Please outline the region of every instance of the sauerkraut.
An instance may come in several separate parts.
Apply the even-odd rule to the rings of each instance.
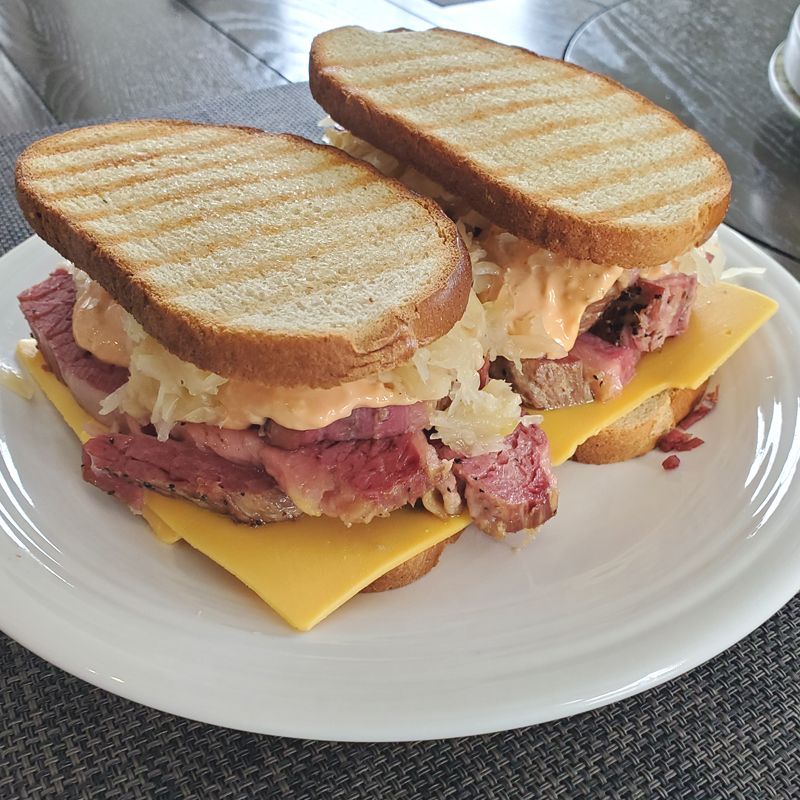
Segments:
[[[124,313],[123,326],[131,345],[128,381],[101,402],[101,414],[121,411],[144,423],[149,421],[155,428],[159,439],[165,440],[173,426],[178,422],[217,423],[225,412],[216,399],[217,391],[227,381],[223,377],[200,369],[170,353],[152,337],[129,314]]]
[[[401,388],[413,396],[432,401],[448,396],[450,401],[446,409],[431,411],[431,422],[436,428],[434,436],[456,451],[469,455],[501,450],[503,438],[513,432],[520,420],[520,398],[506,382],[492,379],[481,389],[479,370],[484,363],[487,346],[485,312],[474,291],[470,296],[464,316],[447,334],[426,347],[420,348],[407,364],[379,375],[382,381]]]
[[[376,376],[390,395],[401,397],[405,403],[427,401],[432,407],[432,423],[437,426],[439,438],[447,445],[469,455],[499,450],[504,437],[512,432],[520,420],[520,399],[505,382],[492,380],[481,390],[478,371],[484,363],[486,325],[483,308],[474,293],[470,296],[464,316],[447,334],[429,345],[419,349],[408,363]],[[123,411],[144,424],[152,423],[160,440],[165,440],[177,422],[196,422],[228,427],[241,427],[262,421],[265,417],[263,403],[254,405],[250,415],[246,409],[238,409],[233,425],[226,390],[234,382],[182,360],[168,351],[144,330],[130,315],[123,311],[123,327],[130,345],[129,380],[101,402],[101,414]],[[446,411],[436,411],[435,406],[443,398],[449,398],[450,404]],[[297,388],[297,395],[318,390]],[[252,396],[253,385],[247,387]]]

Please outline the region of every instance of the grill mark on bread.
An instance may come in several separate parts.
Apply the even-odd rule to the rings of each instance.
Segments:
[[[482,146],[470,148],[472,153],[477,154],[486,153],[498,144],[504,144],[528,137],[535,139],[556,131],[561,132],[588,125],[601,121],[603,117],[581,114],[574,117],[558,119],[542,124],[535,128],[525,127],[513,129]],[[493,167],[493,171],[499,175],[519,174],[519,164],[505,168],[497,168]],[[641,115],[637,113],[631,113],[629,117],[620,116],[620,119],[628,118],[632,119]]]
[[[206,279],[193,284],[191,291],[180,293],[173,298],[175,302],[190,308],[194,306],[197,299],[203,297],[221,281],[225,281],[231,288],[241,285],[247,281],[276,272],[286,272],[281,268],[298,261],[297,255],[286,255],[273,260],[259,262],[244,269],[236,267],[210,275]],[[341,254],[353,248],[352,242],[342,240],[330,245],[321,245],[304,251],[303,259],[314,259],[325,254]],[[270,294],[270,303],[277,303],[296,295],[296,287],[285,287]],[[218,314],[214,316],[218,320],[224,319]]]
[[[417,72],[413,74],[396,75],[391,78],[378,78],[371,81],[360,82],[360,87],[366,90],[376,91],[381,89],[399,86],[408,83],[412,83],[425,78],[473,72],[477,69],[475,64],[466,64],[460,65],[456,64],[445,68],[437,67],[432,67],[428,70]],[[508,69],[509,65],[506,61],[481,68],[482,74],[502,71]]]
[[[370,177],[361,175],[327,190],[312,190],[305,192],[292,191],[273,195],[267,198],[256,198],[224,204],[212,209],[205,209],[196,213],[165,221],[159,225],[148,225],[142,228],[132,228],[121,234],[113,235],[104,233],[103,238],[106,243],[114,245],[145,237],[151,239],[163,233],[175,231],[189,227],[193,223],[207,219],[210,213],[214,214],[216,219],[236,213],[249,211],[255,208],[266,208],[277,205],[288,200],[308,197],[321,198],[331,198],[340,193],[342,189],[365,185],[371,182]]]
[[[265,283],[259,283],[263,291],[259,294],[248,290],[247,284],[262,277],[263,273],[255,272],[251,275],[230,282],[230,288],[239,287],[242,299],[236,302],[235,307],[228,312],[223,308],[216,308],[213,312],[214,322],[224,324],[232,320],[240,322],[246,317],[264,315],[261,310],[268,309],[273,316],[282,305],[294,305],[297,301],[297,292],[295,287],[288,287],[284,290],[264,292]],[[176,296],[172,299],[177,305],[185,307],[189,313],[214,291],[214,286]],[[380,277],[397,267],[397,260],[391,253],[382,258],[371,259],[369,267],[366,271],[370,277]],[[296,258],[289,257],[277,263],[286,264],[298,262]],[[340,255],[350,249],[346,245],[340,250],[333,251],[333,255]],[[308,261],[313,265],[314,255],[309,259],[302,258],[303,262]],[[402,235],[401,231],[392,232],[397,239]],[[316,293],[328,296],[327,291]]]
[[[202,277],[192,279],[191,291],[177,295],[176,300],[187,299],[203,291],[214,288],[223,280],[231,287],[270,271],[279,270],[281,266],[298,261],[297,252],[254,263],[246,267],[235,264],[228,269],[219,269]],[[349,238],[340,237],[332,242],[324,242],[314,247],[306,247],[302,252],[302,259],[316,258],[327,253],[342,253],[362,247],[361,243]],[[264,235],[257,238],[249,234],[246,240],[254,244],[267,243],[270,238],[314,225],[319,229],[326,227],[318,220],[310,225],[300,226],[285,225],[269,231],[263,231]],[[397,205],[395,201],[384,206],[378,206],[366,214],[363,209],[351,213],[346,218],[357,216],[361,218],[382,213],[391,205]],[[214,255],[204,249],[183,255],[182,263],[190,265],[194,259]],[[393,230],[386,242],[394,241],[405,233],[401,230]],[[164,289],[173,289],[168,284],[155,278],[154,282]],[[334,221],[334,227],[342,217],[338,215],[329,215],[328,221]],[[169,267],[169,261],[165,261],[148,269]],[[364,265],[364,271],[372,273],[374,268],[372,262]],[[230,248],[230,253],[235,253],[238,245],[242,244],[243,237]]]
[[[116,144],[131,144],[141,141],[152,141],[175,135],[175,130],[155,123],[151,125],[142,125],[130,126],[112,133],[107,133],[103,139],[92,138],[83,140],[78,136],[71,136],[69,141],[63,143],[57,147],[49,150],[48,156],[57,156],[80,151],[85,152],[94,150],[103,147]],[[163,133],[158,132],[163,128]]]
[[[297,288],[287,287],[273,289],[266,298],[262,297],[251,301],[248,297],[236,304],[236,308],[226,313],[223,308],[215,310],[213,316],[215,321],[224,324],[232,320],[256,313],[266,304],[273,312],[280,306],[296,302]],[[246,274],[241,276],[237,273],[234,279],[226,281],[231,288],[244,287],[248,281],[267,277],[280,266],[294,263],[298,260],[289,256],[272,263],[260,265],[260,269],[253,268]],[[195,307],[214,290],[215,286],[204,286],[172,298],[176,304],[190,310]],[[398,262],[388,256],[384,261],[373,262],[374,268],[369,274],[377,276],[386,272]],[[312,260],[325,252],[341,255],[349,249],[345,242],[334,250],[324,251],[309,254]]]
[[[600,185],[607,188],[624,185],[632,178],[638,178],[649,172],[655,172],[662,168],[677,165],[701,164],[701,159],[687,158],[689,154],[686,150],[678,150],[669,158],[647,161],[632,168],[630,167],[605,172],[599,175],[591,176],[581,181],[548,186],[548,192],[556,202],[563,199],[574,199],[580,195]],[[595,212],[582,212],[588,217],[594,219],[609,213],[610,206],[599,209]],[[676,187],[670,187],[674,194]]]
[[[102,192],[109,192],[122,188],[131,187],[167,178],[178,177],[191,174],[197,172],[200,168],[218,165],[220,161],[218,149],[207,150],[210,156],[209,160],[164,169],[160,169],[156,172],[134,174],[102,183],[93,184],[79,188],[68,188],[55,192],[48,192],[48,198],[55,201],[71,198],[78,198],[85,197]],[[246,152],[240,156],[228,158],[223,162],[226,166],[235,166],[252,161],[253,156],[252,152]],[[287,145],[285,151],[271,151],[269,156],[278,156],[290,151],[291,147]],[[229,144],[241,144],[237,141]],[[162,157],[166,154],[158,154]]]
[[[258,244],[273,235],[282,233],[302,227],[292,220],[282,224],[267,223],[263,225],[250,228],[245,232],[223,236],[215,236],[213,242],[202,242],[194,249],[181,245],[173,251],[166,250],[160,260],[137,258],[138,272],[145,273],[151,270],[167,266],[174,262],[178,256],[185,265],[203,256],[216,256],[225,250],[228,259],[246,244]],[[358,207],[337,208],[329,207],[317,213],[314,220],[318,223],[334,216],[338,220],[346,220],[366,214],[365,209]],[[401,202],[395,197],[389,197],[383,202],[374,202],[368,211],[386,211]]]
[[[35,171],[35,159],[32,165],[33,178],[44,179],[57,176],[75,174],[81,172],[90,172],[97,169],[121,165],[127,165],[145,163],[161,157],[180,155],[186,153],[207,153],[212,152],[221,145],[232,143],[239,139],[234,132],[227,136],[214,139],[203,146],[193,143],[182,145],[171,149],[133,155],[123,155],[85,164],[73,164],[69,166],[61,166],[39,171]]]
[[[399,53],[390,54],[388,58],[386,53],[376,56],[371,56],[358,59],[348,60],[346,64],[332,64],[331,67],[335,69],[344,66],[348,69],[357,69],[372,66],[379,66],[384,64],[391,63],[391,57],[396,58],[403,58],[407,60],[415,60],[419,58],[434,57],[440,57],[444,59],[459,54],[460,50],[444,51],[432,54],[423,50],[417,50],[419,51],[399,54]]]
[[[128,212],[151,210],[157,206],[188,198],[198,198],[222,189],[230,189],[245,186],[259,180],[265,181],[278,180],[285,178],[300,177],[316,173],[320,174],[337,169],[336,165],[322,170],[319,164],[311,164],[302,168],[287,168],[275,173],[248,173],[243,176],[236,176],[210,184],[202,185],[193,189],[175,189],[169,194],[143,198],[125,203],[115,203],[115,216],[121,216]],[[78,221],[85,222],[109,217],[107,209],[101,209],[89,212],[72,212],[71,216]],[[264,162],[265,166],[271,162]]]
[[[391,100],[392,109],[412,111],[429,108],[444,99],[450,99],[452,95],[439,89],[420,96],[409,96],[406,103]],[[486,93],[492,92],[502,89],[510,89],[526,87],[530,85],[532,80],[528,77],[523,79],[510,79],[506,81],[491,81],[484,83],[476,82],[470,87],[477,92]],[[548,88],[562,85],[567,86],[573,82],[581,79],[582,75],[571,75],[565,78],[547,84]],[[559,96],[562,102],[565,96]],[[595,96],[591,94],[585,96]]]
[[[613,152],[635,144],[640,141],[640,135],[622,131],[619,135],[606,138],[601,141],[581,144],[567,149],[554,148],[550,154],[536,155],[536,166],[547,166],[556,163],[566,165],[573,161],[587,156]],[[675,133],[670,127],[662,126],[659,131],[651,136],[650,141],[669,138]],[[497,170],[498,174],[519,174],[519,171],[503,171]],[[602,176],[605,184],[606,179],[611,173],[605,172]],[[634,174],[626,169],[624,174]],[[645,115],[631,115],[635,117]],[[685,152],[680,154],[685,157]]]
[[[501,119],[520,110],[538,108],[551,105],[556,105],[564,103],[565,95],[553,97],[549,96],[521,101],[512,101],[503,105],[469,111],[462,116],[449,117],[446,124],[438,127],[453,130],[459,125],[488,118]],[[540,134],[540,128],[526,128],[508,132],[513,135],[511,139],[507,139],[503,136],[495,138],[494,142],[503,142],[513,140],[519,134],[529,134],[534,138]],[[597,90],[585,94],[568,96],[570,102],[593,98],[598,96]],[[437,129],[437,125],[420,121],[419,126],[434,133]],[[562,125],[557,120],[550,124],[541,126],[550,130],[561,129]],[[587,124],[597,121],[598,117],[581,117],[581,124]],[[609,90],[606,94],[611,94],[613,90]]]
[[[653,211],[670,205],[675,201],[676,189],[686,194],[681,198],[687,202],[693,197],[698,196],[704,192],[696,190],[703,188],[707,189],[707,179],[705,175],[682,182],[678,187],[672,186],[663,190],[645,195],[622,204],[615,205],[588,213],[587,217],[591,219],[601,219],[610,214],[615,217],[624,218],[633,217],[645,209]]]

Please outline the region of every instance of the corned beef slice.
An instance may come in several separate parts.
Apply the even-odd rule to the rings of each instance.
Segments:
[[[83,447],[83,478],[106,491],[113,492],[136,511],[141,511],[141,488],[149,488],[162,494],[181,496],[250,524],[293,519],[301,514],[268,474],[261,469],[234,464],[210,452],[203,452],[190,443],[171,440],[161,441],[150,435],[107,434],[90,439]]]
[[[634,377],[637,365],[641,357],[641,351],[632,347],[618,346],[609,343],[590,333],[585,333],[578,337],[569,355],[582,362],[583,375],[591,390],[591,394],[596,400],[603,401],[617,395],[628,382]]]
[[[520,424],[505,440],[503,449],[499,452],[472,457],[461,456],[442,444],[437,448],[442,458],[453,459],[453,473],[461,484],[470,515],[481,530],[495,537],[501,537],[508,533],[540,526],[556,513],[558,496],[555,477],[550,468],[549,449],[546,436],[539,427]]]
[[[515,365],[503,359],[493,364],[493,372],[499,377],[504,377],[512,383],[527,405],[537,409],[554,409],[583,404],[595,400],[607,400],[619,393],[626,384],[633,378],[641,353],[639,349],[611,344],[590,333],[579,335],[570,353],[562,359],[526,359],[522,361],[522,370],[517,369]]]
[[[407,406],[393,406],[381,408],[357,408],[347,417],[320,429],[295,430],[284,427],[271,420],[266,420],[260,429],[252,428],[239,430],[218,428],[214,426],[196,423],[180,423],[172,429],[171,437],[178,439],[192,441],[199,447],[206,448],[235,463],[261,465],[261,446],[269,445],[286,450],[291,450],[324,442],[391,438],[406,433],[419,431],[428,426],[429,418],[425,404],[418,403]]]
[[[346,418],[338,420],[323,428],[301,431],[286,428],[271,420],[267,420],[262,427],[260,434],[265,443],[284,449],[290,450],[324,441],[341,441],[389,438],[410,432],[422,430],[430,425],[426,405],[422,402],[405,406],[390,406],[382,408],[357,408]]]
[[[508,380],[526,404],[537,409],[554,409],[591,402],[593,398],[590,386],[584,375],[582,362],[571,354],[561,359],[523,359],[519,370],[513,362],[500,357],[492,364],[491,373],[494,377]]]
[[[263,467],[303,511],[312,514],[323,514],[339,517],[346,522],[364,522],[415,501],[434,488],[440,478],[439,462],[421,431],[383,438],[319,443],[287,450],[266,443],[255,428],[242,431],[227,431],[199,425],[183,425],[175,428],[175,435],[192,442],[203,451],[212,452],[237,463]]]
[[[338,517],[347,523],[365,522],[415,501],[434,487],[428,471],[427,441],[421,432],[384,439],[327,443],[286,451],[266,445],[262,451],[262,460],[265,468],[304,511]]]
[[[136,514],[142,514],[144,499],[144,491],[143,486],[119,474],[106,471],[105,466],[111,463],[115,463],[119,460],[117,456],[113,454],[111,459],[103,457],[109,455],[106,451],[106,443],[101,442],[102,436],[85,443],[82,453],[82,477],[88,482],[124,503]]]
[[[44,281],[21,293],[18,298],[21,309],[48,365],[55,375],[66,384],[78,402],[86,411],[99,420],[109,422],[109,418],[99,415],[100,401],[124,383],[128,377],[127,369],[100,361],[87,351],[79,347],[74,338],[72,328],[72,315],[76,297],[76,292],[72,275],[63,268],[56,270]]]
[[[653,281],[641,280],[627,289],[607,308],[600,321],[591,329],[591,333],[611,343],[635,348],[643,352],[650,352],[660,349],[668,338],[683,333],[687,328],[696,294],[697,276],[675,273]]]
[[[231,432],[240,443],[238,461],[217,454],[213,449],[222,441],[229,452],[232,448],[224,436],[209,437],[205,444],[196,439],[159,441],[153,436],[112,434],[96,437],[84,445],[84,478],[107,491],[118,488],[109,484],[109,476],[167,494],[179,494],[245,522],[256,523],[297,517],[301,511],[337,517],[348,523],[365,522],[417,500],[447,477],[448,469],[437,457],[421,432],[391,438],[319,444],[288,451],[262,443],[255,429]],[[227,433],[207,426],[191,426],[195,434],[205,427],[208,433]]]
[[[624,290],[618,281],[607,293],[604,297],[587,306],[582,315],[579,326],[579,333],[582,334],[590,330],[603,316],[611,304],[618,299]],[[638,279],[639,270],[629,270],[629,274],[626,279],[629,286],[635,283]]]

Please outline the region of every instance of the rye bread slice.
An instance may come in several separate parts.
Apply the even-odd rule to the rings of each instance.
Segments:
[[[17,197],[28,222],[41,237],[102,285],[154,337],[181,359],[224,376],[283,386],[329,387],[390,369],[409,359],[418,348],[444,335],[463,314],[471,284],[469,259],[452,223],[435,204],[342,152],[287,134],[270,134],[252,128],[208,125],[169,120],[142,120],[89,127],[57,134],[30,145],[19,158],[16,171]]]
[[[455,543],[461,534],[457,533],[447,539],[432,546],[391,570],[364,588],[361,592],[380,592],[400,588],[414,582],[428,573],[437,565],[443,552],[447,545]]]
[[[703,242],[723,220],[729,201],[732,180],[724,163],[703,138],[665,110],[610,79],[569,64],[468,34],[440,29],[378,33],[358,27],[342,27],[316,36],[310,52],[310,85],[313,96],[337,122],[376,147],[417,168],[506,230],[567,256],[631,268],[659,265]]]

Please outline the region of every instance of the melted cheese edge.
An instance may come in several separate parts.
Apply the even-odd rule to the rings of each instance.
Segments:
[[[467,527],[471,520],[465,515],[442,521],[426,511],[402,509],[362,526],[348,528],[336,519],[304,517],[297,520],[252,528],[179,498],[169,498],[147,491],[142,514],[160,540],[172,544],[182,539],[238,578],[293,627],[302,631],[308,631],[368,585],[395,567]],[[46,369],[42,355],[25,341],[17,348],[17,357],[82,443],[99,432],[98,424],[78,405],[65,385]]]

